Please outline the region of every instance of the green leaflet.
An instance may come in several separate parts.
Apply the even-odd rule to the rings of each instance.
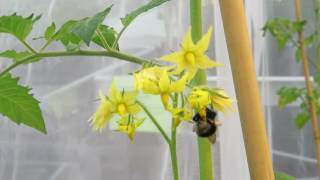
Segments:
[[[14,14],[10,16],[1,16],[0,19],[0,33],[8,33],[14,36],[20,40],[22,40],[24,41],[31,31],[34,23],[42,16],[36,16],[35,18],[33,14],[28,17],[24,17]]]
[[[302,94],[302,89],[300,89],[293,87],[283,87],[277,91],[277,93],[279,96],[278,103],[279,107],[283,107],[291,103],[292,103],[298,99]]]
[[[295,33],[300,32],[304,27],[306,23],[306,21],[291,21],[287,19],[279,18],[273,18],[275,19],[268,20],[264,26],[262,30],[264,31],[264,35],[269,31],[273,37],[277,40],[278,44],[281,49],[285,47],[285,45],[290,41],[288,40],[294,41],[294,39]]]
[[[3,57],[11,59],[16,62],[17,62],[24,59],[25,58],[33,55],[34,54],[28,51],[18,52],[17,52],[14,50],[8,50],[0,53],[0,57]],[[35,62],[40,60],[40,58],[33,58],[33,59],[27,62],[28,63],[30,63]]]
[[[48,39],[46,40],[49,42],[56,40],[61,42],[66,48],[68,51],[76,49],[76,48],[73,47],[77,46],[79,48],[81,44],[82,40],[76,35],[72,32],[71,31],[72,27],[76,24],[77,21],[73,20],[69,20],[61,26],[61,28]],[[47,30],[51,27],[49,26],[46,31],[53,31],[51,30]],[[71,46],[72,48],[70,48]]]
[[[91,40],[95,32],[98,27],[104,20],[111,10],[112,6],[109,6],[108,8],[92,17],[85,18],[79,21],[77,21],[71,29],[71,31],[79,37],[89,46]]]
[[[140,7],[126,15],[123,19],[122,17],[121,20],[122,24],[126,27],[138,16],[143,13],[146,12],[151,9],[155,7],[159,6],[164,3],[170,0],[151,0],[150,2]]]
[[[275,180],[295,180],[297,179],[293,177],[286,174],[282,172],[276,172],[275,175]]]
[[[303,128],[310,119],[309,113],[307,112],[300,112],[302,113],[298,113],[295,118],[295,124],[298,129],[299,129]]]
[[[55,33],[56,27],[54,23],[53,23],[46,29],[44,37],[48,42],[53,37]]]
[[[9,74],[0,77],[0,113],[5,116],[6,116],[18,124],[22,124],[21,123],[36,129],[46,134],[46,129],[39,105],[39,101],[34,98],[30,92],[30,88],[22,86],[18,84],[18,78],[14,78]]]
[[[98,30],[101,34],[103,36],[103,40],[100,38],[97,33],[95,33],[92,40],[93,40],[93,42],[102,47],[105,48],[104,45],[103,41],[104,39],[105,40],[108,46],[111,47],[112,47],[116,39],[117,33],[113,28],[105,25],[100,25],[98,28]],[[118,47],[118,45],[115,46]]]

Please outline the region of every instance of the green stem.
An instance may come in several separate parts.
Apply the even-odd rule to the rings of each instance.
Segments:
[[[212,169],[213,171],[212,163],[213,165],[211,145],[207,138],[200,138],[199,136],[198,141],[198,148],[199,160],[200,176],[200,180],[212,180],[214,179]],[[190,15],[192,31],[192,37],[194,42],[196,42],[201,39],[202,33],[202,5],[201,0],[190,0]],[[203,85],[207,84],[207,79],[206,72],[202,70],[199,70],[196,75],[192,82],[193,85]]]
[[[174,180],[179,180],[179,168],[178,164],[176,142],[177,128],[176,123],[174,119],[172,119],[171,126],[171,139],[170,150],[172,166],[172,171]],[[176,108],[177,108],[178,104],[178,94],[176,93],[174,93],[173,102],[173,107]]]
[[[106,50],[110,51],[111,49],[108,44],[106,40],[103,35],[99,29],[98,27],[96,31],[97,33],[97,34],[103,45]]]
[[[138,57],[128,54],[127,54],[117,51],[112,50],[108,51],[95,51],[81,50],[79,51],[70,51],[72,52],[67,51],[45,52],[37,53],[33,55],[27,57],[13,64],[0,73],[0,77],[22,64],[28,63],[30,61],[35,58],[55,57],[68,56],[104,56],[116,58],[130,62],[138,64],[150,63],[148,62],[152,61],[144,58]]]
[[[149,117],[154,124],[158,129],[161,134],[169,145],[171,148],[171,141],[168,136],[160,125],[155,118],[146,107],[144,104],[139,101],[136,102],[139,104],[139,105],[145,112]]]
[[[171,138],[170,150],[172,166],[172,171],[174,179],[175,180],[179,180],[179,175],[178,162],[177,158],[176,143],[176,129],[175,122],[172,118]]]
[[[27,43],[23,40],[19,39],[20,42],[29,50],[33,53],[36,54],[37,52]]]
[[[120,31],[118,35],[117,36],[117,37],[112,46],[112,48],[115,48],[119,41],[124,31],[125,31],[128,26],[124,26]]]

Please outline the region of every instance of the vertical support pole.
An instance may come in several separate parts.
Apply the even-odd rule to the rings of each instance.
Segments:
[[[211,144],[208,140],[207,138],[202,138],[198,137],[198,152],[199,164],[200,176],[200,180],[212,180],[214,179],[213,174],[213,168]],[[196,42],[201,39],[202,35],[202,1],[200,0],[190,0],[190,21],[192,29],[192,37],[194,42]],[[198,71],[192,82],[193,85],[206,85],[207,83],[207,76],[205,71],[203,70],[198,70]]]
[[[310,79],[310,75],[309,62],[308,55],[306,51],[305,46],[304,40],[305,40],[304,34],[304,30],[298,32],[298,36],[299,48],[301,52],[301,55],[304,73],[305,85],[307,90],[308,100],[308,106],[311,118],[311,122],[316,150],[317,163],[318,169],[318,174],[320,171],[320,133],[318,124],[317,109],[316,105],[313,99],[314,96],[313,91],[313,85]],[[301,21],[302,19],[301,5],[301,1],[299,0],[295,0],[294,3],[296,19],[297,21]]]
[[[244,10],[243,0],[220,0],[220,5],[223,22],[230,60],[233,77],[237,99],[240,115],[241,123],[245,144],[250,174],[252,180],[274,180],[274,176],[271,157],[268,143],[264,118],[256,75],[255,67],[252,55],[252,50],[250,44],[246,20]]]

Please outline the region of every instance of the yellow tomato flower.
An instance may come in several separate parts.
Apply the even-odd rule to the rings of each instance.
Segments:
[[[128,115],[130,116],[126,115],[128,116],[124,116],[120,119],[118,129],[121,132],[126,133],[131,141],[135,140],[134,139],[135,133],[137,128],[143,123],[144,119],[145,118],[138,118],[134,116]]]
[[[204,117],[206,116],[206,109],[211,103],[210,95],[209,92],[204,89],[200,87],[194,87],[191,92],[188,98],[188,101],[192,108],[193,108],[197,111],[198,111],[201,116]]]
[[[166,68],[161,68],[157,66],[152,67],[144,69],[139,72],[134,74],[135,81],[135,85],[136,89],[142,90],[144,93],[151,94],[159,94],[161,97],[162,102],[165,108],[169,107],[168,106],[169,101],[170,97],[170,94],[174,92],[178,93],[183,91],[186,85],[187,81],[187,76],[183,76],[182,78],[175,81],[173,81],[170,77],[168,73],[168,69]]]
[[[193,42],[191,34],[191,28],[189,28],[189,29],[185,36],[181,46],[182,46],[180,51],[172,53],[168,55],[162,57],[160,58],[166,61],[173,62],[177,63],[177,68],[176,73],[180,73],[184,70],[186,69],[187,71],[188,76],[188,80],[191,80],[199,69],[206,69],[214,67],[221,66],[221,64],[216,62],[216,61],[211,60],[205,53],[207,50],[209,46],[210,41],[212,32],[212,27],[210,27],[207,33],[196,43]]]
[[[232,105],[233,99],[232,101],[228,95],[227,95],[223,89],[212,89],[210,94],[212,105],[215,109],[222,112],[226,112],[226,110],[232,110]]]
[[[111,105],[112,112],[119,114],[120,116],[124,116],[128,114],[135,114],[141,111],[141,110],[140,106],[136,103],[136,98],[138,94],[138,92],[137,91],[133,91],[129,92],[123,90],[121,91],[116,87],[115,83],[112,83],[110,90],[109,88],[109,93],[108,100],[110,101]]]
[[[189,122],[193,121],[192,120],[192,109],[184,108],[177,108],[169,107],[168,110],[170,112],[175,123],[176,128],[180,124],[182,120]]]
[[[101,101],[99,106],[97,109],[97,110],[89,120],[91,122],[91,126],[92,124],[94,130],[98,130],[101,131],[111,119],[113,115],[112,109],[111,107],[111,103],[107,100],[106,96],[103,95],[102,91],[99,91],[99,96]]]

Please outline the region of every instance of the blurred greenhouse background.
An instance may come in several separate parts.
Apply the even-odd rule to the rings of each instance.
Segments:
[[[113,76],[123,79],[138,66],[109,58],[85,57],[60,57],[53,59],[45,59],[38,63],[24,66],[17,69],[13,73],[22,77],[20,82],[31,86],[36,97],[41,100],[48,134],[44,135],[25,126],[18,126],[4,117],[0,117],[0,180],[89,180],[166,180],[171,178],[170,156],[166,144],[159,134],[151,131],[137,133],[135,142],[131,143],[126,136],[108,129],[100,133],[92,132],[87,121],[97,106],[96,98],[99,89],[106,91],[110,84]],[[279,50],[274,39],[269,36],[263,37],[261,28],[269,17],[294,17],[292,0],[246,0],[245,4],[254,55],[268,129],[268,133],[275,170],[285,172],[302,180],[317,180],[317,174],[314,144],[310,124],[301,130],[296,129],[293,118],[299,107],[295,105],[280,110],[277,106],[276,90],[281,86],[303,85],[302,67],[294,62],[294,49],[289,45],[283,50]],[[188,0],[171,0],[170,2],[139,17],[125,33],[120,43],[120,48],[124,51],[145,57],[158,57],[178,48],[181,39],[189,25]],[[129,11],[149,1],[146,0],[0,0],[0,15],[7,15],[16,12],[26,16],[32,13],[43,15],[30,37],[39,37],[53,21],[59,26],[67,19],[79,19],[92,15],[113,3],[113,10],[105,23],[118,29],[122,26],[119,19]],[[235,112],[227,115],[221,114],[219,118],[225,122],[220,129],[218,142],[214,145],[215,175],[217,180],[249,180],[249,175],[237,108],[235,104]],[[214,28],[213,42],[209,52],[210,56],[225,64],[222,68],[210,70],[209,83],[224,88],[235,99],[232,79],[220,13],[218,0],[203,0],[206,31],[211,24]],[[191,129],[191,125],[183,125],[178,138],[178,156],[181,166],[181,180],[199,180],[196,136]],[[13,37],[0,34],[0,52],[9,49],[23,49]],[[314,17],[312,0],[303,0],[304,17],[312,21]],[[36,48],[40,48],[41,42],[30,39],[27,40]],[[8,60],[0,58],[0,70],[9,64]],[[48,50],[60,50],[64,48],[54,43]]]

